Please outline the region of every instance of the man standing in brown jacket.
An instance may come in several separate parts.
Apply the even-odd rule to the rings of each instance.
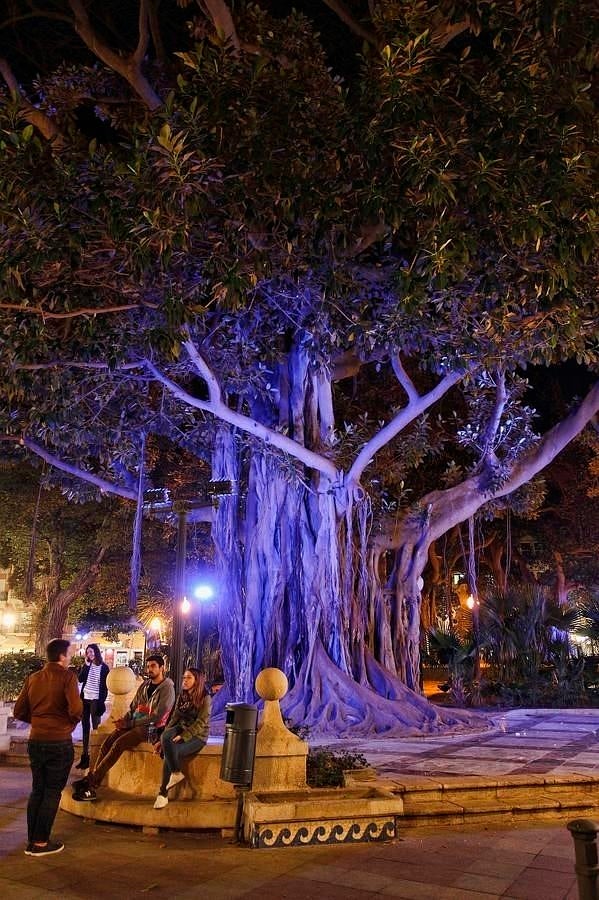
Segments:
[[[47,662],[43,669],[28,676],[15,704],[14,717],[31,724],[28,751],[32,775],[32,788],[27,808],[28,843],[24,854],[31,856],[45,856],[63,851],[64,844],[50,840],[50,834],[57,813],[61,795],[74,760],[74,751],[71,734],[82,716],[83,705],[80,697],[76,671],[69,669],[71,653],[69,640],[53,639],[47,646]]]

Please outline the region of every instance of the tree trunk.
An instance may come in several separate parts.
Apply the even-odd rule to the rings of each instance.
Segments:
[[[556,579],[555,590],[556,601],[559,606],[565,606],[568,604],[569,592],[573,586],[567,581],[563,561],[563,557],[560,551],[554,551],[553,555],[555,562]]]
[[[106,548],[101,547],[92,561],[76,575],[68,587],[62,589],[58,579],[54,579],[47,592],[44,615],[37,630],[35,646],[36,655],[44,656],[48,642],[55,638],[63,638],[69,610],[73,603],[92,587],[99,573],[102,560],[106,552]]]
[[[406,615],[394,614],[378,570],[383,558],[369,547],[370,505],[365,491],[317,472],[307,472],[297,460],[282,460],[263,445],[254,449],[248,461],[241,458],[233,429],[225,425],[218,432],[213,462],[213,476],[246,486],[246,490],[220,499],[213,527],[217,566],[223,588],[219,620],[226,688],[215,704],[218,711],[225,699],[254,702],[254,679],[265,666],[276,666],[286,672],[292,688],[283,708],[293,721],[309,726],[313,733],[378,733],[411,734],[458,725],[468,719],[453,713],[442,713],[409,689],[413,684],[419,691],[419,594],[417,580],[427,559],[418,539],[410,547],[411,566],[407,563],[396,573]],[[312,371],[301,349],[295,349],[281,378],[278,409],[252,409],[252,415],[269,425],[278,420],[293,437],[319,453],[326,449],[331,433],[330,380]],[[395,674],[399,653],[394,659],[392,625],[407,684],[402,684]]]

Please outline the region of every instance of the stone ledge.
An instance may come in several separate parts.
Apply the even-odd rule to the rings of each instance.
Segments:
[[[342,789],[307,789],[301,792],[282,792],[270,794],[250,793],[245,798],[243,821],[244,825],[244,838],[252,848],[262,848],[384,841],[393,839],[396,834],[396,817],[403,812],[402,798],[394,797],[387,792],[374,789]]]
[[[307,788],[301,792],[260,793],[253,791],[247,795],[245,805],[246,815],[251,812],[252,820],[259,823],[274,822],[296,821],[319,818],[324,821],[339,818],[362,818],[401,815],[403,811],[403,798],[373,788],[361,789],[347,789],[341,788],[319,789]]]
[[[102,796],[96,801],[77,802],[72,798],[72,790],[69,785],[63,792],[61,802],[61,810],[95,821],[110,822],[134,826],[183,830],[233,828],[236,822],[237,800],[220,799],[185,801],[171,801],[163,810],[154,810],[152,798],[143,800],[108,789],[102,789]]]
[[[162,760],[154,751],[150,744],[144,743],[123,753],[97,790],[98,797],[96,801],[75,802],[72,797],[72,787],[67,787],[62,795],[61,808],[75,815],[98,820],[125,824],[178,829],[198,829],[231,828],[235,826],[238,804],[238,794],[233,784],[220,780],[220,771],[223,741],[212,737],[202,751],[183,764],[186,780],[169,793],[169,805],[161,810],[154,810],[153,805],[162,777]],[[307,747],[299,742],[284,756],[273,755],[269,747],[258,749],[255,760],[254,787],[263,792],[279,789],[282,781],[288,789],[308,790],[305,779]],[[106,733],[94,732],[92,736],[91,758],[94,762],[100,744]]]

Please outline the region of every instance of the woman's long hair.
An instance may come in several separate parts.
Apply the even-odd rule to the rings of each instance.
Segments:
[[[187,692],[193,706],[197,709],[199,709],[203,700],[207,693],[206,682],[206,676],[204,672],[197,668],[186,668],[185,671],[191,673],[194,679],[194,685]]]
[[[86,651],[91,648],[94,652],[94,665],[102,665],[103,661],[99,647],[96,643],[92,643],[86,646]]]

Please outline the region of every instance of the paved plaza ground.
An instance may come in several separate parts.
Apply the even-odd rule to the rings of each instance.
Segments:
[[[599,709],[543,710],[522,709],[499,714],[489,714],[490,730],[475,733],[400,739],[353,740],[349,739],[320,742],[334,748],[362,752],[380,775],[395,776],[399,774],[429,775],[480,775],[484,776],[532,774],[599,774]]]
[[[24,855],[25,808],[29,787],[29,772],[26,767],[0,767],[0,899],[25,900],[61,896],[65,898],[177,898],[283,900],[287,898],[352,899],[385,896],[432,900],[483,900],[502,897],[535,900],[576,900],[573,842],[564,825],[543,827],[536,823],[515,830],[448,828],[431,833],[407,832],[391,843],[253,850],[232,845],[220,836],[165,832],[148,836],[135,829],[89,822],[60,811],[53,835],[66,843],[64,853],[38,860]],[[597,773],[599,760],[599,710],[517,711],[493,718],[494,728],[477,734],[411,739],[346,740],[329,743],[362,752],[383,777],[412,773],[422,775],[515,774],[557,772]]]

